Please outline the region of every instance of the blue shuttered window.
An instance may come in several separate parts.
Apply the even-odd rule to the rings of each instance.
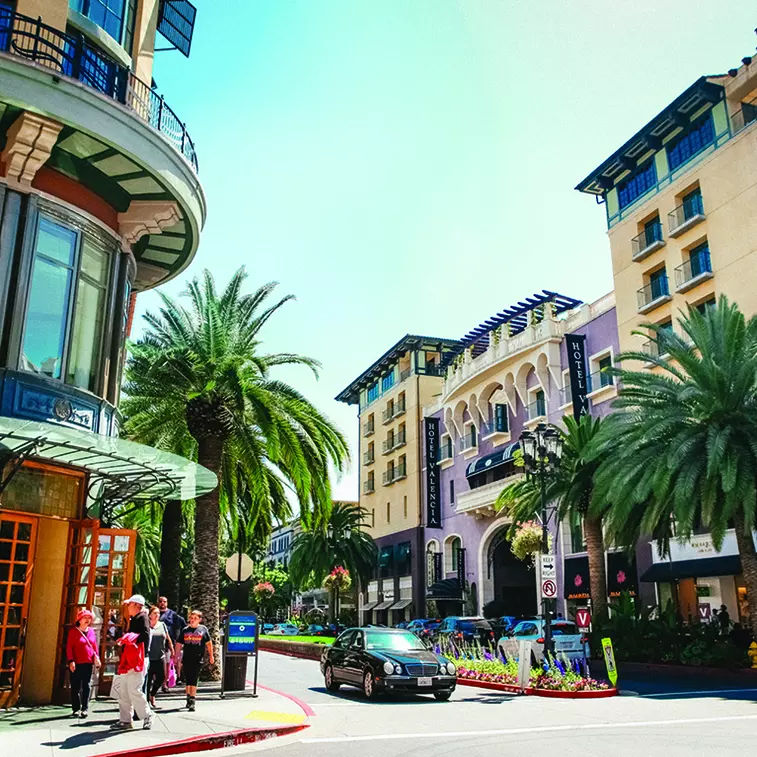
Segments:
[[[618,197],[619,207],[622,209],[629,205],[639,197],[649,190],[656,186],[657,180],[655,164],[652,160],[646,167],[641,169],[633,176],[618,186]]]
[[[673,170],[690,160],[693,156],[713,143],[715,138],[712,117],[708,114],[705,118],[692,126],[688,132],[678,138],[667,147],[669,169]]]

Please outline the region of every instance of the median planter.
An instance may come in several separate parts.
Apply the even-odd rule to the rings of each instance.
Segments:
[[[262,650],[298,658],[320,660],[323,651],[326,645],[317,643],[292,641],[265,636],[259,637],[259,648]]]
[[[461,685],[513,694],[521,694],[549,698],[584,699],[590,699],[611,697],[619,695],[617,689],[613,688],[594,690],[567,691],[544,689],[528,687],[523,693],[517,685],[463,678],[458,677],[457,684]]]

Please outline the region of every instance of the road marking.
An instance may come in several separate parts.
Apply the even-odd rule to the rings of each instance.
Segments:
[[[742,720],[757,720],[757,714],[752,715],[728,716],[663,720],[636,721],[608,723],[570,724],[551,726],[473,731],[468,732],[464,731],[391,734],[381,734],[362,736],[351,736],[302,739],[300,743],[332,743],[389,740],[408,739],[438,739],[517,735],[532,733],[543,733],[628,728],[681,725],[726,722]]]
[[[757,692],[757,688],[739,688],[739,689],[688,691],[684,690],[676,692],[653,694],[649,694],[641,695],[645,698],[666,697],[679,697],[684,698],[688,696],[701,695],[711,695],[735,693]]]
[[[284,723],[288,723],[299,724],[304,722],[306,718],[305,714],[297,713],[287,713],[268,711],[258,711],[256,710],[246,714],[245,719],[260,720]]]

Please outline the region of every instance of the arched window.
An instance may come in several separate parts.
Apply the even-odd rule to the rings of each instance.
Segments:
[[[462,543],[460,537],[456,536],[451,536],[445,542],[445,552],[444,556],[445,562],[445,573],[452,573],[456,571],[459,551],[462,547]]]

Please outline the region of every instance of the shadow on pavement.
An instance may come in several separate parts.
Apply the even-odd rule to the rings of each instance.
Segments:
[[[431,694],[394,693],[382,694],[375,700],[367,700],[359,689],[346,688],[337,692],[330,692],[324,687],[314,686],[309,687],[309,691],[327,696],[332,699],[369,705],[375,704],[384,705],[411,704],[420,705],[432,703],[440,705],[445,703],[436,701]],[[457,697],[450,703],[461,702],[478,702],[484,704],[497,704],[514,699],[514,696],[505,694],[491,694],[487,693],[475,696]]]

